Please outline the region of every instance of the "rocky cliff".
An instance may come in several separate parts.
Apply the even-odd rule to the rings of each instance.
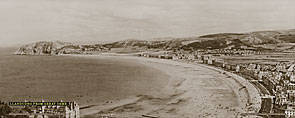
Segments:
[[[107,50],[109,49],[99,44],[89,45],[75,45],[70,43],[58,41],[41,41],[39,42],[33,43],[25,45],[19,48],[15,53],[17,55],[50,55],[69,54],[88,54],[95,53]]]
[[[56,55],[60,53],[63,48],[64,47],[68,45],[72,45],[69,43],[57,41],[41,41],[39,42],[38,42],[30,44],[25,45],[19,48],[15,53],[15,54],[20,55]]]

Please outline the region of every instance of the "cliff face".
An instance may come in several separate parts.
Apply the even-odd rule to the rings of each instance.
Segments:
[[[69,54],[89,54],[96,53],[109,50],[108,49],[108,48],[103,47],[103,46],[98,44],[92,45],[72,45],[74,44],[58,41],[53,41],[55,42],[49,41],[41,41],[34,43],[25,45],[19,48],[14,54],[19,55],[50,55]]]
[[[61,42],[57,41],[53,42],[49,41],[40,41],[42,42],[38,42],[30,44],[25,45],[19,48],[15,53],[15,54],[20,55],[56,55],[60,53],[64,46],[70,45],[70,43]]]

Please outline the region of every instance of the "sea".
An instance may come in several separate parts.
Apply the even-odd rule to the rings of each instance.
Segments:
[[[17,49],[11,48],[0,48],[0,101],[12,101],[16,102],[21,101],[39,101],[43,100],[52,102],[61,101],[75,101],[81,104],[92,104],[127,98],[131,96],[144,95],[159,90],[168,83],[168,76],[155,68],[153,68],[133,60],[112,57],[106,58],[91,58],[72,56],[29,56],[13,55],[13,52]]]

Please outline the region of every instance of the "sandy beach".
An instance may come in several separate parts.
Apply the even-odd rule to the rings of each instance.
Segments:
[[[230,118],[241,117],[239,114],[249,112],[257,112],[260,108],[261,100],[258,92],[255,87],[243,78],[234,74],[209,66],[201,64],[192,64],[168,60],[150,58],[127,56],[82,56],[80,57],[95,58],[118,58],[134,60],[135,61],[157,69],[165,73],[170,76],[169,81],[163,89],[158,91],[152,91],[148,93],[144,93],[130,97],[126,99],[115,100],[107,102],[94,104],[85,106],[81,106],[81,117],[107,116],[125,117],[132,118],[148,117],[171,118]]]

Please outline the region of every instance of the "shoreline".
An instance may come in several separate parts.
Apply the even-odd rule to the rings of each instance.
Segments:
[[[248,98],[247,99],[247,107],[255,107],[255,110],[250,111],[249,113],[258,113],[261,108],[261,102],[262,104],[261,98],[259,94],[260,93],[258,89],[258,88],[255,87],[255,85],[251,84],[247,79],[237,74],[221,69],[220,69],[216,67],[203,64],[198,64],[202,66],[206,66],[206,67],[222,73],[226,73],[227,75],[231,76],[234,81],[236,81],[236,83],[246,87],[246,89],[244,89],[247,93]],[[249,103],[252,104],[254,105],[249,105]],[[252,90],[249,90],[250,89]],[[252,92],[249,92],[250,91]]]
[[[199,64],[182,62],[172,60],[168,60],[152,58],[139,57],[124,55],[107,54],[105,55],[70,55],[70,56],[93,57],[99,56],[102,57],[118,57],[128,59],[134,59],[141,63],[151,67],[160,67],[159,70],[164,71],[171,76],[177,75],[181,76],[170,78],[168,85],[162,90],[166,92],[165,96],[161,91],[159,95],[151,95],[133,96],[128,99],[120,100],[116,101],[112,104],[107,105],[103,104],[93,105],[81,110],[81,117],[99,113],[101,114],[114,112],[117,116],[124,116],[133,117],[143,115],[148,115],[166,117],[180,116],[195,117],[210,117],[214,116],[214,111],[217,112],[223,111],[219,114],[215,114],[215,116],[220,116],[231,117],[240,116],[241,113],[254,113],[260,111],[261,101],[258,90],[249,82],[245,79],[233,73],[207,65],[203,64]],[[218,92],[229,89],[237,99],[236,103],[229,103],[234,105],[232,106],[228,106],[221,104],[215,104],[213,99],[213,106],[209,104],[205,104],[201,105],[196,104],[191,99],[193,98],[198,99],[209,99],[207,95],[205,98],[195,97],[199,94],[195,94],[193,89],[202,89],[202,88],[195,86],[188,85],[192,83],[196,82],[194,81],[203,82],[198,80],[193,80],[194,75],[188,75],[191,77],[184,76],[184,78],[180,79],[177,77],[183,76],[183,69],[193,71],[197,69],[201,69],[206,68],[211,71],[217,72],[211,75],[220,74],[220,76],[225,75],[221,78],[224,85],[219,88],[214,88],[214,92]],[[193,111],[188,109],[194,109],[197,105],[198,107],[207,106],[207,107],[203,109],[211,109],[207,112],[204,110],[200,113],[186,112],[188,111]],[[171,113],[160,113],[152,112],[154,107],[158,107],[158,110],[167,111],[171,111]],[[175,73],[169,73],[167,67],[178,68]],[[134,110],[133,106],[134,107],[138,107],[138,110],[132,111],[125,110],[129,107]],[[155,101],[159,102],[159,105],[145,103],[148,102]],[[246,89],[240,91],[239,88],[244,87],[245,85]],[[222,94],[216,96],[216,98],[220,99],[218,96],[223,96]],[[215,80],[211,82],[218,82],[221,80]],[[171,100],[173,104],[177,104],[171,107]],[[202,96],[209,94],[204,92]],[[200,85],[197,82],[196,85]],[[189,104],[195,104],[195,106]],[[121,109],[122,111],[118,113]],[[164,103],[164,105],[160,105]],[[187,87],[190,86],[191,88]],[[187,110],[180,110],[185,109]]]

